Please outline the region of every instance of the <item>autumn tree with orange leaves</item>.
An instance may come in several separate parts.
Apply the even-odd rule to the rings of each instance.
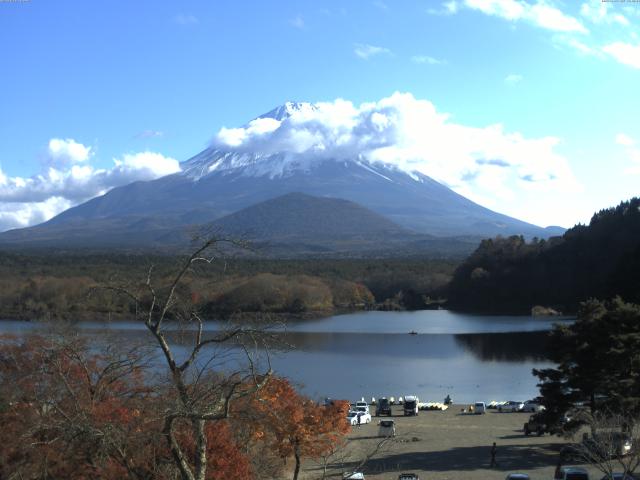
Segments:
[[[208,332],[183,281],[198,272],[196,266],[213,262],[220,239],[211,238],[182,262],[173,278],[157,285],[150,267],[146,280],[135,285],[109,285],[106,289],[129,301],[129,307],[150,335],[148,350],[116,348],[67,335],[44,337],[0,338],[0,478],[149,479],[214,480],[226,478],[248,480],[257,476],[262,465],[255,461],[257,451],[265,457],[295,458],[294,479],[298,477],[302,458],[319,456],[336,445],[349,428],[346,418],[347,404],[322,407],[297,393],[287,381],[274,377],[270,367],[264,324],[255,326],[230,320],[217,329]],[[266,363],[259,358],[265,351]],[[148,367],[153,360],[153,375]]]
[[[272,378],[270,382],[252,398],[245,410],[256,417],[254,425],[255,434],[271,444],[273,449],[285,460],[290,457],[294,458],[293,480],[298,479],[302,458],[316,458],[333,449],[340,443],[351,428],[346,418],[349,408],[348,401],[339,401],[327,406],[321,406],[310,399],[299,394],[285,378]]]
[[[147,355],[137,347],[121,352],[107,346],[99,353],[80,338],[31,336],[23,338],[0,337],[0,446],[0,478],[100,479],[111,480],[127,478],[139,480],[172,479],[180,475],[163,435],[163,417],[166,405],[172,403],[171,392],[146,381]],[[205,428],[207,447],[207,480],[248,480],[260,474],[259,461],[295,459],[293,479],[298,477],[301,462],[304,457],[316,458],[337,448],[350,428],[345,418],[349,405],[344,401],[331,406],[320,406],[297,392],[286,379],[274,377],[260,391],[244,397],[234,405],[227,420],[208,424]],[[175,424],[176,437],[187,457],[196,453],[196,446],[189,421],[181,420]],[[280,476],[283,466],[281,462],[279,468],[261,472],[261,476]],[[251,389],[251,383],[242,388]]]

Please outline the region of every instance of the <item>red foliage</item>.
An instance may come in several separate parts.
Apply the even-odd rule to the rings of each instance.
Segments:
[[[172,461],[162,432],[161,412],[163,399],[143,383],[143,377],[133,363],[129,365],[126,358],[112,359],[105,355],[89,354],[82,344],[57,345],[37,336],[23,341],[3,336],[0,340],[0,446],[0,478],[7,478],[9,474],[18,472],[25,478],[121,479],[126,477],[155,479],[170,478],[164,475],[172,470]],[[227,423],[216,423],[207,426],[209,462],[207,478],[213,480],[231,478],[242,480],[251,478],[249,462],[240,451]],[[185,432],[184,442],[187,446],[190,440]]]
[[[176,470],[163,433],[163,415],[171,398],[157,386],[150,388],[134,356],[92,352],[82,341],[59,342],[34,336],[23,339],[0,337],[0,464],[0,479],[16,473],[23,478],[59,478],[119,480],[125,478],[162,480],[175,477]],[[263,389],[234,403],[231,421],[210,422],[206,426],[208,462],[207,480],[229,479],[246,480],[254,477],[249,455],[257,453],[284,458],[295,456],[297,467],[301,457],[316,457],[334,448],[349,429],[346,419],[348,403],[323,408],[297,392],[286,379],[272,378]],[[190,459],[195,452],[191,424],[185,421],[178,424],[178,440]]]
[[[255,439],[264,439],[271,442],[274,450],[283,458],[294,456],[296,460],[296,471],[302,457],[316,458],[332,450],[350,430],[350,426],[346,418],[349,407],[348,402],[336,402],[330,406],[320,406],[308,398],[299,394],[285,378],[272,378],[265,387],[261,390],[246,408],[252,410],[256,419],[253,434]]]

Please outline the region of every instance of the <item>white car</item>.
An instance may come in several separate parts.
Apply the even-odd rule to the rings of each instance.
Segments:
[[[521,411],[524,406],[524,402],[508,401],[507,402],[498,406],[498,408],[497,408],[499,412],[516,412]]]
[[[359,472],[354,472],[350,473],[344,473],[343,476],[343,480],[365,480],[365,477],[363,473]]]
[[[350,411],[347,416],[347,420],[349,421],[352,426],[362,424],[367,424],[371,422],[372,419],[371,414],[357,411]]]
[[[545,407],[539,403],[531,400],[524,402],[523,406],[521,410],[522,411],[526,412],[537,413],[542,411],[545,410]]]
[[[356,407],[367,407],[369,406],[366,401],[357,401],[355,404]]]
[[[363,413],[370,414],[370,411],[368,405],[366,406],[356,406],[354,410],[354,411]]]

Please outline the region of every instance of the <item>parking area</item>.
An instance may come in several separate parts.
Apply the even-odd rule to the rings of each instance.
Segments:
[[[488,410],[484,415],[464,414],[462,405],[454,405],[446,411],[421,411],[417,417],[403,417],[401,406],[392,406],[392,412],[396,427],[396,437],[380,447],[376,447],[382,439],[378,437],[378,421],[389,417],[374,417],[371,424],[354,427],[350,435],[347,447],[330,459],[329,474],[337,475],[343,471],[347,471],[366,457],[371,456],[363,470],[368,480],[397,479],[400,472],[414,472],[419,474],[421,480],[504,479],[507,473],[516,471],[528,473],[532,479],[552,479],[557,462],[559,449],[568,440],[557,436],[525,436],[522,428],[531,413],[500,413],[495,410]],[[305,465],[305,478],[318,478],[322,476],[321,467],[308,461]],[[496,458],[497,467],[489,467],[493,441],[497,446]],[[595,470],[589,469],[593,480],[602,478]]]

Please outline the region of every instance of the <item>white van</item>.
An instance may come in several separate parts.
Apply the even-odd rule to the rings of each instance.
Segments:
[[[485,402],[475,402],[474,407],[474,413],[477,414],[485,414],[486,412],[486,407]]]
[[[419,401],[418,397],[413,395],[409,395],[404,397],[403,407],[404,415],[407,416],[411,415],[412,416],[417,416],[419,413],[419,407],[418,405]]]

